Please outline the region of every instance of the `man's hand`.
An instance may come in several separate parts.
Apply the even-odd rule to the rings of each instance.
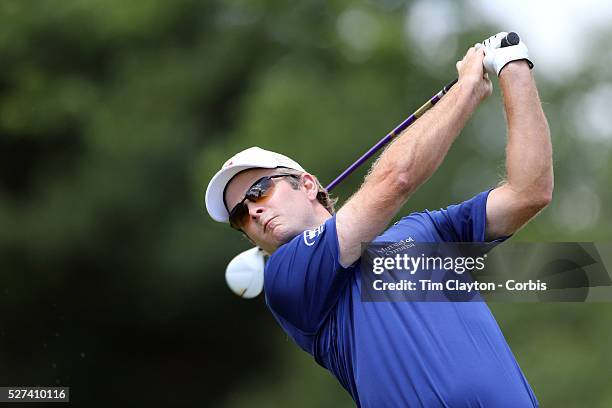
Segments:
[[[501,32],[483,41],[482,45],[478,44],[476,46],[483,49],[486,55],[483,62],[487,73],[499,76],[503,68],[509,63],[513,61],[526,61],[530,68],[533,68],[533,64],[529,57],[527,46],[521,41],[516,45],[501,48],[501,40],[509,33]]]
[[[480,48],[471,47],[467,52],[461,61],[456,62],[456,66],[458,73],[458,83],[465,84],[469,87],[473,87],[474,94],[478,99],[479,103],[492,94],[492,84],[484,70],[483,63],[485,56],[484,50]]]

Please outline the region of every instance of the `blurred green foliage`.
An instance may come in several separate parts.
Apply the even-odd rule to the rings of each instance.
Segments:
[[[353,2],[345,0],[300,2],[152,0],[134,2],[66,0],[8,1],[0,2],[0,257],[2,275],[0,337],[1,385],[72,385],[73,400],[106,406],[116,397],[128,402],[188,406],[197,401],[224,407],[351,406],[352,401],[332,377],[288,340],[267,312],[262,299],[248,302],[235,298],[225,287],[223,272],[227,261],[250,244],[224,225],[212,222],[203,210],[203,191],[210,177],[231,154],[253,145],[283,152],[319,176],[324,185],[454,76],[454,63],[469,45],[500,29],[473,18],[479,12],[468,4],[454,6],[452,39],[426,60],[422,43],[411,36],[407,23],[413,4],[394,0]],[[611,71],[594,59],[581,61],[577,75],[562,80],[538,71],[538,56],[533,54],[540,91],[553,134],[556,180],[555,201],[534,221],[515,236],[515,240],[570,241],[609,241],[611,228],[610,134],[592,138],[586,106],[600,85],[612,83]],[[495,304],[490,306],[542,406],[612,406],[612,355],[607,348],[612,310],[609,304]],[[438,172],[412,198],[402,212],[447,206],[495,185],[503,175],[505,132],[502,102],[497,90],[473,117]],[[367,165],[334,191],[343,201],[359,186]],[[101,388],[103,384],[116,390],[112,396]],[[606,32],[594,44],[606,44]],[[155,392],[134,395],[134,389]]]

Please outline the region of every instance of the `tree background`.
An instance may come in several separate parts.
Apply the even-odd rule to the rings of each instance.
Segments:
[[[172,406],[259,407],[353,406],[350,398],[334,379],[288,339],[268,312],[262,298],[249,302],[233,296],[225,286],[223,271],[229,259],[251,245],[226,226],[212,221],[203,210],[203,192],[210,178],[231,154],[255,145],[285,153],[319,176],[324,185],[457,74],[453,64],[471,44],[505,28],[486,21],[475,2],[459,3],[437,21],[420,20],[422,2],[376,1],[143,0],[136,2],[88,0],[8,0],[0,3],[0,285],[0,385],[70,386],[73,405],[106,406],[118,402]],[[550,207],[512,239],[519,241],[605,241],[611,239],[611,128],[609,110],[612,88],[610,31],[591,30],[586,57],[575,61],[574,70],[562,78],[538,68],[538,56],[532,53],[538,85],[553,136],[555,163],[555,197]],[[607,346],[612,333],[610,304],[491,304],[493,312],[542,406],[612,406],[612,354]],[[502,102],[496,85],[494,95],[481,106],[454,145],[440,170],[414,195],[402,212],[439,208],[466,199],[496,184],[503,175],[505,132]],[[357,188],[367,169],[365,165],[334,192],[343,201]],[[453,28],[442,36],[436,25]],[[448,1],[433,3],[448,9]]]

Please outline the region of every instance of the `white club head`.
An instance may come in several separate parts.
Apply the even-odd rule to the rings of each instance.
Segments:
[[[229,263],[226,269],[225,277],[228,285],[233,292],[240,297],[249,299],[255,297],[261,293],[263,289],[264,279],[264,268],[265,266],[264,253],[260,248],[254,247],[235,256]]]

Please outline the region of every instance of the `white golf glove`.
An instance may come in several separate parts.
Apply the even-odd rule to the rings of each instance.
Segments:
[[[497,49],[501,47],[501,43],[502,39],[508,35],[508,32],[501,32],[489,37],[480,44],[490,49]]]
[[[509,33],[505,32],[501,32],[488,38],[482,43],[485,53],[485,57],[483,63],[486,70],[490,75],[495,74],[498,76],[504,67],[510,62],[517,60],[526,60],[526,61],[531,69],[534,65],[529,58],[527,46],[521,41],[516,45],[501,48],[501,40]]]

